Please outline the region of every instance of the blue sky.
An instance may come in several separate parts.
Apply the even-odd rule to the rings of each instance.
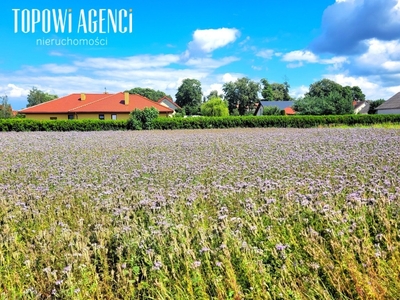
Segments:
[[[291,96],[300,97],[307,91],[310,84],[323,78],[329,78],[343,85],[360,86],[369,99],[388,98],[400,91],[400,0],[256,0],[240,1],[224,0],[116,1],[59,2],[42,0],[16,1],[1,2],[0,34],[3,42],[0,51],[0,95],[7,95],[14,110],[26,107],[26,97],[32,87],[60,96],[83,92],[89,93],[117,92],[136,87],[147,87],[163,91],[174,97],[179,86],[184,78],[195,78],[201,81],[204,96],[214,89],[221,91],[223,84],[244,76],[256,81],[265,78],[272,82],[282,83],[286,78],[291,86]],[[107,31],[108,11],[118,20],[119,12],[127,11],[127,17],[122,16],[120,26],[129,28],[129,15],[132,15],[132,33],[114,32],[113,26]],[[53,22],[53,9],[58,15],[59,9],[63,16],[71,16],[71,32],[68,32],[68,21],[65,30],[56,32]],[[99,31],[99,24],[89,32],[89,14],[96,11],[93,21],[98,20],[101,8],[103,32]],[[94,43],[97,37],[104,45],[61,45],[68,40],[82,43]],[[34,34],[32,25],[33,17],[36,21]],[[54,45],[45,45],[45,40],[49,40]]]

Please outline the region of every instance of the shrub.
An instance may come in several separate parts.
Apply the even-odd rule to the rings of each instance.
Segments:
[[[218,97],[212,97],[211,99],[201,105],[201,112],[203,116],[229,116],[229,111],[227,103],[220,98]]]
[[[159,112],[156,108],[153,107],[149,108],[145,107],[144,110],[135,109],[135,110],[131,112],[129,120],[128,119],[127,125],[128,129],[138,130],[142,130],[143,129],[148,130],[153,129],[154,125],[153,126],[154,120],[158,118]]]

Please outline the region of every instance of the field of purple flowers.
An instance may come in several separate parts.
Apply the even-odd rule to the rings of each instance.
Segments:
[[[0,299],[302,299],[400,299],[400,129],[247,129],[179,131],[61,133],[57,132],[17,133],[0,133]]]

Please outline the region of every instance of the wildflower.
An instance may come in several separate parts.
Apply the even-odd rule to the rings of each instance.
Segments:
[[[222,267],[222,262],[218,261],[216,261],[215,264],[217,267]]]
[[[288,246],[289,245],[277,244],[276,243],[275,247],[277,251],[284,251]]]
[[[192,264],[192,268],[195,268],[193,269],[200,267],[201,266],[201,262],[199,261],[194,261]]]
[[[156,261],[153,266],[153,270],[160,270],[162,266],[162,263],[160,261]]]

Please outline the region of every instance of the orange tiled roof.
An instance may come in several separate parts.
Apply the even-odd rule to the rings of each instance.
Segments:
[[[285,114],[288,115],[293,115],[297,113],[293,110],[294,109],[290,107],[286,107],[285,109],[284,107]]]
[[[33,113],[86,113],[96,112],[124,113],[124,112],[128,113],[136,109],[143,109],[147,107],[154,107],[161,112],[168,113],[173,113],[172,110],[146,98],[142,96],[134,94],[129,94],[129,104],[125,106],[124,93],[121,92],[116,94],[86,94],[86,99],[82,101],[81,99],[81,94],[73,94],[23,109],[19,112],[26,114]]]

